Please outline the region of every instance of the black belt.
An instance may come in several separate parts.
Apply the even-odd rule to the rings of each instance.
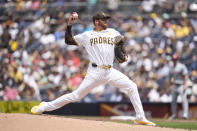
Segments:
[[[104,69],[109,69],[113,66],[109,65],[103,65],[99,66],[95,63],[92,63],[92,67],[96,67],[94,68],[99,67],[100,67]]]

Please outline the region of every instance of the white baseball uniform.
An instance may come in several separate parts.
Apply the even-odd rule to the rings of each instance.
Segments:
[[[183,117],[187,118],[188,117],[189,103],[188,105],[187,95],[185,91],[184,90],[184,77],[187,73],[188,75],[188,71],[185,65],[181,63],[178,62],[176,65],[177,66],[172,66],[170,70],[170,76],[172,77],[173,81],[172,97],[172,101],[171,106],[172,114],[176,116],[177,112],[177,98],[180,93],[182,100],[183,113],[182,116]]]
[[[143,108],[141,102],[136,84],[132,81],[125,75],[112,67],[113,66],[114,58],[114,37],[115,37],[121,34],[117,31],[113,29],[109,28],[105,29],[107,30],[98,31],[100,32],[96,31],[93,30],[84,32],[73,37],[73,38],[78,45],[79,46],[83,46],[86,50],[89,56],[90,61],[86,76],[78,88],[71,93],[62,96],[53,101],[49,102],[43,106],[43,111],[51,111],[61,107],[69,103],[77,101],[83,98],[84,97],[95,87],[102,84],[109,84],[115,87],[117,87],[125,91],[129,97],[131,101],[136,112],[136,117],[137,119],[141,119],[145,118]],[[103,69],[103,65],[107,66],[111,65],[111,68],[107,69]],[[97,68],[92,65],[93,63],[97,65]]]

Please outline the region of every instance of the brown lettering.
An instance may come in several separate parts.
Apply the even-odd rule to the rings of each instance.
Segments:
[[[93,37],[95,38],[91,38],[90,41],[90,45],[92,46],[94,44],[108,44],[113,45],[114,43],[114,39],[110,37]]]
[[[99,44],[102,44],[102,37],[99,37]]]
[[[94,38],[94,44],[98,44],[98,38]]]
[[[111,45],[115,44],[114,43],[114,39],[112,37],[111,39]]]
[[[106,44],[107,44],[107,38],[105,37],[103,37],[103,43]]]
[[[107,40],[107,44],[110,44],[110,38],[108,36]]]
[[[93,38],[91,38],[90,41],[91,47],[93,44]]]

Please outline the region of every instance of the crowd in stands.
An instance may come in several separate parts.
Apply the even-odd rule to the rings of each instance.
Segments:
[[[85,50],[81,47],[72,46],[65,44],[64,39],[67,18],[72,11],[78,11],[78,9],[65,12],[58,4],[56,8],[48,8],[44,5],[48,2],[46,0],[24,1],[19,1],[13,6],[6,1],[4,5],[12,8],[5,11],[4,7],[0,7],[1,20],[0,23],[0,100],[35,100],[50,101],[64,94],[72,91],[76,89],[83,79],[85,75],[88,64],[88,59]],[[174,52],[178,54],[181,62],[185,64],[189,72],[189,77],[187,93],[189,101],[195,103],[197,102],[197,15],[193,17],[187,17],[187,15],[183,15],[178,18],[170,18],[170,15],[166,13],[162,15],[152,12],[149,18],[144,19],[141,15],[135,16],[124,17],[123,13],[117,10],[112,13],[112,18],[109,23],[109,27],[114,28],[122,33],[126,38],[125,44],[128,55],[128,61],[122,64],[114,63],[114,68],[118,69],[135,81],[138,87],[142,102],[171,102],[171,86],[168,81],[169,75],[169,70],[172,63],[171,57]],[[127,96],[120,90],[109,85],[102,85],[92,90],[81,102],[90,102],[109,101],[114,102],[125,101],[129,101]],[[92,20],[82,16],[84,12],[79,12],[79,19],[72,27],[73,34],[77,34],[89,30],[93,29]],[[182,99],[178,98],[179,102]],[[60,0],[58,2],[65,2]]]

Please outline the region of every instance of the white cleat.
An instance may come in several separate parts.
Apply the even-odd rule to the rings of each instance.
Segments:
[[[39,105],[35,106],[34,105],[31,109],[31,113],[34,114],[42,114],[44,112],[43,105],[47,102],[41,102]]]
[[[156,126],[156,124],[152,122],[147,120],[148,119],[144,119],[142,120],[134,120],[134,123],[138,125],[145,125],[152,126]]]

